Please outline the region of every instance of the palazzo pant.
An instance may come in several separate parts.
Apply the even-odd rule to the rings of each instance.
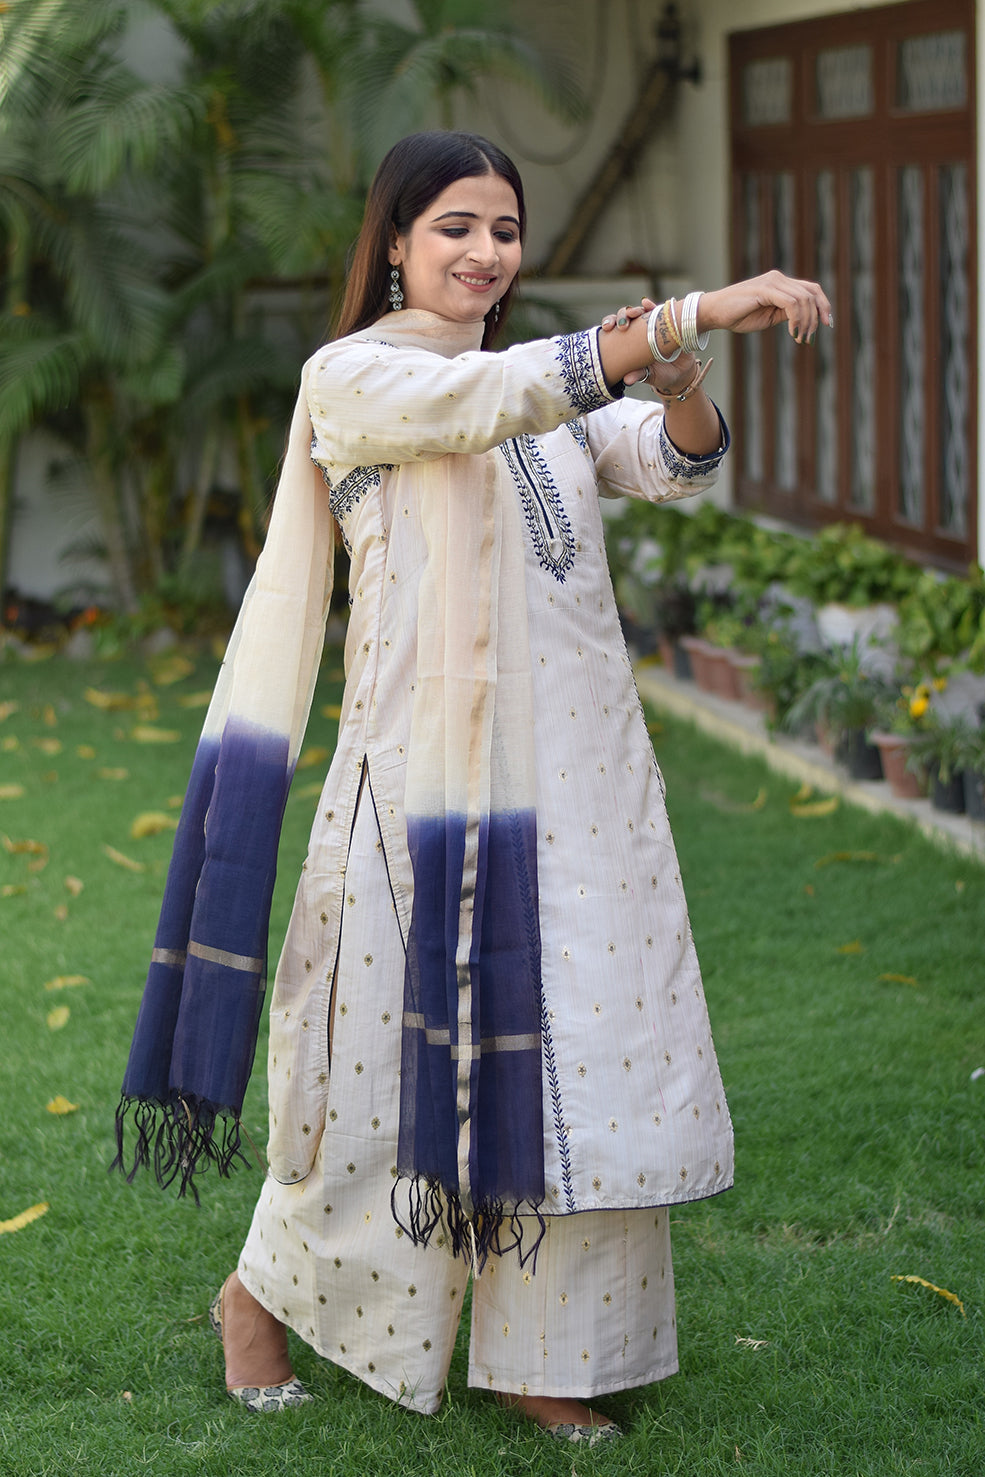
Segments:
[[[336,982],[326,1125],[311,1172],[301,1183],[282,1184],[267,1175],[239,1263],[239,1278],[256,1299],[318,1352],[396,1402],[422,1413],[434,1413],[441,1403],[471,1266],[448,1251],[440,1234],[430,1246],[418,1246],[394,1223],[390,1200],[396,1170],[404,951],[373,805],[364,786],[355,821],[345,878],[346,898],[337,958],[311,960],[323,980]],[[583,1399],[660,1380],[678,1369],[674,1287],[667,1208],[592,1211],[547,1217],[547,1230],[533,1266],[520,1267],[516,1254],[491,1257],[473,1285],[468,1383],[504,1392]],[[304,878],[297,906],[320,906]]]

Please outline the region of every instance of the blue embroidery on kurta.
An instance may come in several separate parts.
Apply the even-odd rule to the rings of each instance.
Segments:
[[[589,452],[588,440],[585,428],[580,418],[577,418],[566,423],[566,428],[580,448],[587,453]]]
[[[516,484],[533,546],[541,567],[550,572],[561,584],[573,564],[576,545],[571,524],[560,497],[546,458],[534,437],[524,435],[502,443],[500,448]]]
[[[664,465],[670,478],[680,481],[685,481],[708,477],[718,466],[729,448],[729,432],[719,412],[719,419],[723,435],[722,445],[716,452],[703,456],[689,456],[678,449],[671,440],[662,421],[659,430],[659,446]]]
[[[542,1002],[542,1034],[543,1062],[547,1077],[554,1126],[561,1166],[561,1176],[567,1208],[570,1212],[576,1208],[572,1177],[571,1161],[563,1115],[559,1080],[547,1006]]]
[[[600,382],[598,369],[593,349],[593,330],[586,330],[556,338],[557,356],[565,389],[575,410],[582,413],[598,408],[609,401],[610,397]]]
[[[345,547],[351,555],[352,550],[345,528],[345,520],[366,494],[381,488],[381,472],[393,470],[392,465],[386,464],[356,467],[340,480],[338,484],[333,483],[325,467],[320,464],[314,456],[315,441],[313,437],[312,442],[312,459],[319,468],[329,493],[329,509],[339,525]]]

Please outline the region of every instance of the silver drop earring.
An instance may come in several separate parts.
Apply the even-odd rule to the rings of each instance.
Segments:
[[[494,328],[498,327],[500,316],[500,302],[498,301],[494,304],[493,315],[493,324]]]
[[[389,292],[389,296],[390,306],[392,310],[398,310],[402,307],[404,299],[404,294],[401,287],[399,274],[397,266],[393,266],[390,275],[391,278]]]

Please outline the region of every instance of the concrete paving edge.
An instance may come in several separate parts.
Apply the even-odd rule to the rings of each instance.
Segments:
[[[743,704],[715,696],[669,674],[666,669],[644,658],[633,664],[641,698],[654,707],[690,721],[716,739],[747,754],[760,756],[773,770],[874,813],[892,813],[912,823],[933,842],[985,863],[985,826],[962,815],[953,815],[934,809],[928,800],[907,800],[896,797],[884,781],[854,781],[847,777],[817,746],[782,735],[773,736],[766,727],[763,715]]]

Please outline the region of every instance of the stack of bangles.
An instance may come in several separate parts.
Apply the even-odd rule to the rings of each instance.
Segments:
[[[647,343],[653,361],[673,365],[683,353],[693,355],[706,348],[709,340],[708,331],[699,336],[697,329],[697,311],[701,292],[692,292],[687,295],[679,309],[676,299],[670,298],[651,310],[647,322]],[[694,375],[682,389],[667,391],[653,383],[652,388],[661,398],[685,401],[697,390],[714,361],[710,358],[705,365],[696,359]],[[644,378],[649,379],[649,368]]]

